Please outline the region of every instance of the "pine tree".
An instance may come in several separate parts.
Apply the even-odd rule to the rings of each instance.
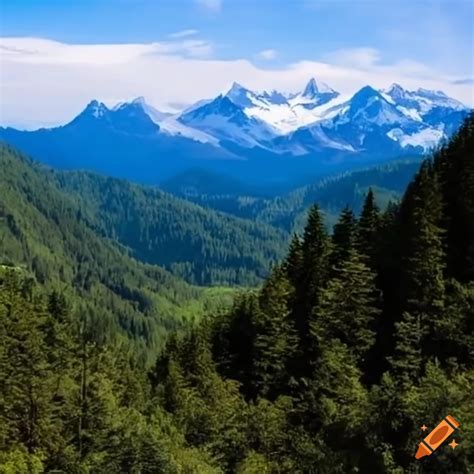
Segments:
[[[402,313],[400,322],[397,324],[395,353],[393,362],[403,379],[422,373],[423,361],[436,352],[436,347],[433,341],[434,325],[436,319],[442,316],[444,308],[445,290],[444,276],[445,260],[442,241],[441,216],[441,197],[437,177],[433,170],[431,163],[427,161],[422,166],[412,186],[407,193],[401,207],[402,224],[404,231],[402,235]],[[422,353],[422,358],[413,359],[413,355]],[[412,359],[409,365],[407,359]]]
[[[297,297],[300,303],[299,309],[299,313],[295,314],[296,320],[296,325],[302,342],[304,347],[309,333],[309,322],[314,308],[318,305],[320,294],[326,283],[328,275],[328,267],[329,239],[324,226],[323,218],[318,206],[314,204],[309,211],[307,224],[304,230],[302,246],[304,274],[301,279],[300,283],[296,289]]]
[[[367,194],[357,226],[357,230],[356,247],[360,254],[367,256],[369,265],[374,271],[376,268],[376,262],[378,255],[378,233],[380,225],[380,212],[375,200],[374,194],[371,188],[370,188]]]
[[[395,323],[396,344],[393,356],[389,358],[394,372],[402,384],[405,388],[410,387],[417,379],[420,375],[423,361],[422,350],[423,332],[422,315],[406,311],[402,315],[401,320]]]
[[[472,159],[474,152],[474,112],[469,116],[448,144],[440,149],[434,158],[434,164],[439,180],[444,202],[443,226],[448,230],[446,236],[447,252],[448,274],[464,282],[474,279],[474,163]]]
[[[298,235],[294,234],[290,243],[288,254],[285,260],[283,267],[285,270],[289,281],[293,286],[295,288],[300,284],[301,278],[303,275],[303,254],[302,243]]]
[[[58,435],[60,426],[53,416],[54,406],[52,402],[55,385],[55,379],[52,367],[48,360],[48,349],[45,339],[44,330],[49,318],[44,302],[36,293],[28,288],[28,283],[13,271],[0,279],[0,340],[2,344],[0,363],[0,373],[2,380],[0,387],[0,421],[6,436],[2,441],[2,450],[7,450],[15,442],[23,446],[30,455],[40,454],[42,448],[52,442]]]
[[[297,337],[293,322],[290,317],[289,300],[292,290],[284,271],[277,267],[273,271],[271,276],[267,280],[260,294],[258,311],[254,315],[256,333],[254,362],[255,366],[255,382],[261,394],[271,398],[286,392],[290,376],[289,371],[289,363],[295,355],[297,347]]]
[[[330,345],[333,340],[338,340],[345,344],[356,357],[360,364],[364,364],[366,354],[373,344],[375,339],[375,334],[373,330],[374,320],[379,314],[377,292],[374,281],[376,277],[365,264],[358,253],[354,250],[349,250],[347,259],[341,263],[336,274],[330,281],[327,287],[321,294],[319,306],[315,310],[311,327],[311,333],[320,348]]]
[[[225,314],[214,321],[213,338],[213,353],[219,372],[225,376],[239,381],[242,385],[242,390],[248,398],[253,398],[257,395],[253,380],[253,373],[255,354],[255,342],[256,332],[254,315],[259,311],[258,295],[252,292],[242,295],[238,295],[234,301],[234,305],[229,314]]]
[[[332,238],[332,251],[330,257],[330,263],[332,268],[332,272],[348,258],[351,251],[354,248],[356,235],[356,220],[352,211],[346,206],[341,213],[338,221],[334,227]]]

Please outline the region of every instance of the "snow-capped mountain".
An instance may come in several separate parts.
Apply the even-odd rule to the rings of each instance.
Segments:
[[[379,153],[413,152],[418,153],[431,149],[455,131],[468,109],[462,104],[439,91],[428,91],[424,89],[409,91],[396,84],[386,91],[365,86],[350,97],[344,97],[324,83],[318,83],[313,77],[301,93],[285,94],[276,91],[256,93],[235,82],[227,93],[182,115],[178,120],[191,128],[202,130],[222,141],[230,141],[244,147],[260,147],[280,154],[287,153],[302,155],[321,151],[326,149],[350,152]]]
[[[200,101],[179,114],[164,113],[149,105],[142,96],[130,102],[121,103],[110,110],[104,104],[93,100],[73,122],[82,120],[88,116],[121,130],[127,130],[133,133],[159,133],[173,137],[179,137],[220,148],[261,149],[272,153],[302,155],[331,150],[353,153],[389,152],[390,154],[412,152],[419,153],[435,147],[440,141],[450,136],[457,128],[468,110],[463,104],[440,91],[431,91],[424,89],[409,91],[396,84],[385,90],[377,90],[370,86],[363,87],[351,97],[343,96],[327,85],[311,78],[301,92],[290,94],[274,91],[255,92],[235,82],[229,90],[213,99]]]
[[[251,114],[246,113],[246,106],[258,100],[257,96],[235,84],[227,95],[220,95],[212,101],[182,114],[179,118],[179,122],[191,128],[197,129],[217,138],[221,142],[231,142],[244,147],[251,148],[262,145],[276,136],[277,132],[270,124]]]
[[[383,91],[367,85],[351,96],[345,96],[319,81],[311,78],[301,92],[285,93],[274,90],[257,92],[235,83],[228,90],[214,98],[199,101],[179,113],[161,112],[141,97],[128,102],[122,102],[111,108],[96,100],[91,101],[79,115],[62,127],[26,132],[9,128],[0,128],[0,138],[23,149],[34,156],[47,154],[46,161],[55,166],[68,167],[83,167],[125,176],[149,177],[156,174],[171,173],[196,164],[217,167],[222,173],[232,169],[247,173],[279,173],[284,176],[293,166],[307,167],[310,171],[319,166],[329,166],[336,160],[339,164],[393,159],[408,154],[422,154],[453,134],[470,109],[440,91],[419,90],[409,91],[396,84]],[[291,160],[291,156],[309,157],[304,160]]]
[[[307,109],[311,110],[318,106],[322,105],[339,96],[340,94],[331,88],[326,84],[322,82],[318,84],[314,78],[311,78],[302,93],[296,95],[291,98],[290,103],[292,107],[301,106]]]
[[[142,135],[146,135],[158,133],[161,128],[151,118],[149,114],[144,108],[142,102],[135,100],[129,103],[124,103],[120,104],[114,108],[110,109],[103,103],[93,99],[81,113],[66,126],[74,128],[79,128],[84,130],[90,128],[94,130],[104,127],[129,134]]]
[[[392,84],[390,88],[383,92],[394,101],[393,102],[398,108],[403,109],[414,118],[420,120],[433,109],[438,108],[445,108],[453,110],[463,110],[466,108],[461,102],[449,97],[443,91],[434,91],[421,88],[415,91],[409,91],[396,84]]]
[[[324,110],[323,106],[340,95],[324,83],[317,84],[315,79],[311,79],[302,92],[294,94],[286,94],[276,91],[257,93],[246,88],[235,82],[225,95],[232,103],[241,109],[244,114],[269,125],[273,131],[274,137],[292,132],[302,126],[312,123],[321,118],[321,114]]]

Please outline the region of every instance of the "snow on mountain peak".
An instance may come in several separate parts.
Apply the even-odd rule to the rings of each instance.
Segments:
[[[369,101],[384,99],[380,92],[376,90],[372,86],[366,85],[354,94],[351,100],[351,108],[358,108],[363,107],[367,105]]]
[[[404,98],[407,92],[402,86],[396,83],[394,83],[385,91],[384,92],[393,99],[395,100]]]
[[[128,101],[120,102],[115,105],[112,110],[117,111],[125,109],[132,107],[137,107],[137,106],[143,109],[147,106],[147,104],[144,97],[142,96],[141,96],[134,99],[129,102]]]
[[[422,88],[418,88],[418,90],[416,91],[419,96],[425,97],[430,99],[437,98],[442,98],[444,99],[448,97],[443,91],[437,90],[431,90]]]
[[[234,81],[232,84],[232,85],[227,94],[227,95],[232,94],[243,92],[248,90],[247,89],[239,83]]]
[[[307,84],[302,94],[302,97],[309,98],[313,98],[321,94],[332,94],[336,92],[323,82],[316,82],[316,78],[311,78]]]
[[[392,100],[387,95],[376,90],[372,87],[367,85],[362,88],[347,102],[341,106],[341,110],[335,120],[334,124],[339,125],[351,123],[356,124],[371,124],[379,126],[385,126],[389,124],[402,124],[407,123],[409,119],[397,108]]]
[[[289,137],[290,142],[301,152],[301,146],[292,142],[303,137],[293,132],[303,128],[310,130],[313,138],[306,136],[305,140],[316,140],[321,147],[363,149],[372,140],[379,141],[381,147],[395,141],[401,148],[430,146],[443,133],[441,125],[444,116],[434,117],[431,121],[425,120],[425,111],[439,107],[446,107],[444,114],[455,108],[455,100],[431,91],[408,91],[398,84],[392,84],[388,90],[378,90],[368,85],[362,88],[351,97],[344,97],[325,84],[311,77],[302,92],[295,94],[284,94],[275,90],[258,92],[250,90],[235,82],[228,92],[181,115],[178,121],[191,129],[197,129],[222,141],[232,141],[246,147],[260,146],[266,148],[273,138]],[[425,98],[421,95],[436,94],[436,98],[430,99]],[[405,134],[402,140],[399,129]],[[322,127],[317,134],[316,126]],[[397,130],[388,135],[389,130]]]
[[[143,106],[146,106],[147,104],[145,97],[141,96],[139,96],[132,100],[132,103],[135,104]]]
[[[236,105],[242,107],[247,107],[252,106],[254,102],[255,94],[235,81],[229,91],[225,94],[225,98],[226,97],[232,101]]]

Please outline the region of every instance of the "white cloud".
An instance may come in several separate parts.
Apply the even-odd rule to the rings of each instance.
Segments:
[[[0,38],[1,69],[0,98],[0,124],[5,125],[22,125],[30,127],[64,123],[80,112],[91,99],[95,98],[109,105],[143,95],[152,105],[165,109],[176,103],[189,104],[204,98],[210,98],[227,89],[234,80],[252,89],[278,89],[284,91],[300,90],[311,76],[323,81],[344,94],[350,94],[367,84],[377,87],[387,87],[394,81],[410,89],[421,87],[440,90],[473,106],[472,85],[463,80],[466,76],[459,77],[447,76],[416,62],[405,60],[390,64],[383,63],[377,52],[356,55],[356,60],[345,65],[341,51],[328,56],[324,61],[300,61],[284,67],[270,69],[257,66],[247,59],[223,60],[212,58],[213,44],[202,40],[192,39],[143,44],[72,45],[38,38]]]
[[[257,58],[264,60],[271,60],[275,59],[278,55],[278,53],[276,50],[272,49],[266,49],[261,51],[257,54]]]
[[[0,52],[4,61],[38,64],[49,64],[53,65],[66,64],[98,65],[102,66],[127,63],[139,57],[168,55],[179,55],[195,57],[209,57],[213,51],[213,46],[211,42],[205,40],[191,39],[184,39],[176,41],[156,42],[145,44],[68,44],[45,39],[31,38],[13,38],[0,38]]]
[[[174,39],[178,39],[196,35],[200,32],[199,31],[195,29],[186,29],[168,35],[169,38]]]
[[[217,12],[221,11],[222,7],[222,0],[195,0],[196,3],[201,7],[213,12]]]

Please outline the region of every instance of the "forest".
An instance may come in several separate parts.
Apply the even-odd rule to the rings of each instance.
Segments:
[[[424,161],[400,200],[380,209],[371,190],[367,190],[361,212],[344,207],[330,233],[318,202],[310,207],[302,233],[293,235],[285,256],[275,263],[259,288],[238,292],[232,304],[202,303],[202,291],[155,265],[136,260],[130,248],[134,235],[124,244],[112,240],[121,230],[113,219],[114,200],[91,206],[69,194],[75,186],[82,186],[73,175],[63,178],[41,174],[31,162],[7,148],[1,153],[12,171],[2,182],[1,223],[0,316],[0,473],[29,473],[399,473],[470,473],[474,468],[474,114],[470,115],[453,138]],[[415,461],[414,454],[423,434],[422,424],[432,429],[449,413],[460,422],[456,450],[444,444],[431,456]],[[148,348],[144,341],[139,352],[136,347],[150,324],[166,328],[153,336],[166,341],[155,346],[153,362],[137,355]],[[184,303],[199,306],[199,317],[173,315]],[[137,333],[133,343],[125,334],[130,331]],[[105,211],[110,220],[96,217]],[[133,210],[126,211],[133,223]]]

